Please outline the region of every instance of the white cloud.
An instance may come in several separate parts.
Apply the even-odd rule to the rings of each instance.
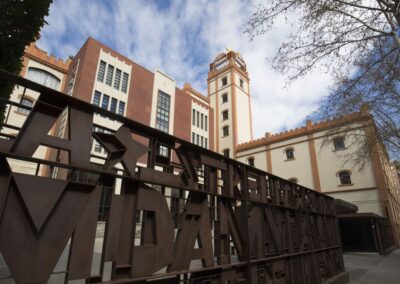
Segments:
[[[65,1],[57,0],[51,8],[50,16],[47,20],[49,25],[44,28],[39,44],[43,48],[64,58],[76,52],[89,35],[93,37],[149,69],[161,69],[176,79],[179,86],[188,81],[196,88],[205,93],[207,89],[206,81],[209,64],[216,55],[228,47],[240,52],[246,61],[251,83],[253,126],[255,137],[263,136],[266,131],[273,132],[295,127],[311,112],[317,107],[317,102],[320,97],[327,94],[331,80],[328,75],[315,73],[295,82],[285,89],[285,77],[271,69],[271,62],[266,59],[273,56],[280,44],[290,32],[290,27],[282,21],[267,35],[259,36],[251,43],[243,32],[244,25],[256,1],[250,3],[246,0],[188,1],[180,0],[172,1],[167,9],[159,9],[154,1],[138,0],[123,0],[113,1],[77,0]]]

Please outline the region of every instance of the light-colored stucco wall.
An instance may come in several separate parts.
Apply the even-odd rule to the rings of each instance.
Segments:
[[[154,73],[154,81],[152,99],[152,104],[150,124],[154,129],[156,125],[156,117],[158,97],[159,91],[162,91],[170,96],[170,102],[169,125],[169,134],[173,135],[174,120],[175,100],[175,92],[176,84],[175,80],[170,77],[162,72],[157,69]]]
[[[236,110],[237,122],[236,120],[237,126],[237,143],[239,144],[248,141],[252,140],[251,129],[250,103],[248,95],[242,90],[238,87],[234,86],[236,94]]]
[[[281,139],[281,141],[274,143],[268,143],[268,149],[265,144],[245,150],[240,150],[237,154],[238,160],[248,164],[248,157],[255,157],[255,166],[263,170],[267,170],[268,156],[271,156],[272,173],[286,179],[293,178],[297,178],[299,184],[314,189],[314,178],[319,178],[322,192],[331,195],[332,197],[342,199],[356,204],[359,208],[359,212],[369,212],[377,214],[381,216],[385,216],[383,205],[378,201],[379,194],[371,161],[367,161],[363,169],[352,163],[345,163],[348,158],[348,154],[353,153],[357,147],[356,142],[352,141],[352,137],[359,137],[365,134],[359,124],[354,124],[350,129],[339,135],[344,135],[346,150],[335,150],[332,140],[332,138],[337,136],[331,134],[335,131],[330,130],[326,130],[313,133],[313,135],[304,135],[293,138]],[[337,174],[341,170],[350,170],[352,185],[341,185],[339,177]],[[315,147],[316,167],[317,171],[313,171],[310,147],[310,143],[314,143]],[[294,160],[286,160],[286,155],[284,150],[291,146],[294,150]],[[325,143],[323,147],[323,140]]]
[[[359,137],[364,134],[363,130],[351,130],[344,135],[346,149],[335,151],[333,143],[331,140],[334,136],[328,136],[329,141],[326,146],[322,145],[325,136],[330,134],[326,132],[318,133],[314,135],[315,139],[317,163],[320,176],[321,188],[323,192],[327,192],[340,190],[341,191],[376,187],[376,184],[371,161],[368,161],[363,169],[358,169],[358,165],[354,165],[352,162],[346,163],[346,159],[348,159],[348,155],[354,152],[357,148],[356,142],[352,141],[352,137]],[[337,173],[341,170],[351,170],[351,177],[352,185],[340,185],[340,181]]]
[[[194,100],[192,100],[191,103],[191,110],[192,108],[191,115],[191,138],[193,133],[196,135],[198,135],[204,139],[206,138],[207,140],[207,145],[203,144],[203,147],[205,147],[209,148],[209,142],[210,144],[209,135],[209,129],[210,116],[209,109],[199,104]],[[199,122],[199,127],[197,126],[197,111],[201,114],[203,114],[203,128],[201,128],[201,124]],[[195,110],[196,117],[195,122],[196,122],[194,125],[193,122],[193,110]],[[192,143],[197,144],[201,146],[201,144],[191,140]],[[207,121],[204,120],[207,115]],[[207,123],[207,126],[204,124]]]
[[[65,85],[66,75],[61,72],[35,60],[30,58],[26,58],[26,70],[32,67],[44,70],[48,72],[56,77],[61,80],[57,91],[60,91],[62,86]],[[8,124],[18,127],[22,127],[28,117],[27,113],[19,111],[18,108],[13,106],[9,110],[9,106],[6,113],[10,111],[7,121]],[[32,100],[34,105],[39,96],[39,93],[29,89],[26,89],[24,94],[24,87],[16,86],[13,91],[10,97],[10,100],[19,103],[23,94],[25,98]],[[9,159],[9,163],[11,168],[15,172],[30,174],[35,174],[37,165],[36,163],[25,162]],[[36,151],[32,157],[44,159],[47,152],[47,147],[40,146]],[[3,128],[3,133],[14,135],[16,135],[17,131],[10,128]],[[28,72],[25,72],[25,77],[27,76]]]
[[[288,139],[287,141],[276,143],[270,145],[272,172],[274,174],[282,177],[286,179],[293,178],[297,178],[299,184],[314,189],[313,177],[312,173],[311,162],[308,143],[307,136],[297,138],[293,139]],[[290,160],[287,159],[285,150],[288,148],[292,148],[294,151],[294,159]]]
[[[248,164],[248,159],[250,158],[254,158],[254,165],[255,167],[264,171],[267,171],[267,161],[266,148],[265,146],[261,146],[254,149],[241,152],[240,151],[240,156],[237,156],[237,160],[244,163]]]
[[[384,212],[383,208],[378,201],[378,192],[375,188],[370,190],[352,191],[347,191],[332,193],[325,193],[332,197],[337,199],[341,199],[352,203],[358,206],[358,213],[374,213],[381,216],[386,216],[385,212]]]

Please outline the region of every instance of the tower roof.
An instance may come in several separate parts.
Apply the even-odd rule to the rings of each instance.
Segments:
[[[241,71],[242,72],[247,75],[247,69],[246,64],[241,54],[240,53],[227,48],[226,47],[226,52],[219,53],[210,64],[209,77],[220,71],[229,67],[234,67]]]

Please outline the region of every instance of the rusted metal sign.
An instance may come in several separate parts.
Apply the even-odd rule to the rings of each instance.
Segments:
[[[335,283],[348,283],[344,269],[333,199],[324,195],[156,130],[81,101],[1,71],[0,79],[20,85],[21,90],[26,88],[41,93],[33,108],[6,101],[9,111],[17,107],[30,110],[29,115],[21,127],[13,125],[9,120],[4,121],[0,143],[0,251],[12,278],[18,283],[46,283],[53,274],[55,267],[64,254],[68,256],[63,274],[65,282],[82,278],[88,283],[220,283],[320,283],[329,279]],[[96,237],[99,209],[102,203],[105,188],[112,188],[111,204],[105,218],[105,235]],[[95,122],[98,114],[121,124],[116,130],[97,131],[103,127]],[[68,113],[66,121],[67,135],[61,138],[53,135],[60,126],[60,116],[64,114]],[[28,162],[37,166],[33,174],[17,172],[14,167]],[[91,152],[94,139],[103,147],[105,155],[95,155]],[[47,147],[44,157],[38,158],[34,155],[40,146]],[[7,129],[15,129],[16,136],[7,133]],[[102,245],[96,245],[100,238]]]

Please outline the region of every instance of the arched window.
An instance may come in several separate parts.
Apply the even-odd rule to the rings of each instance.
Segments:
[[[59,90],[60,84],[60,79],[55,76],[47,71],[37,68],[33,67],[29,67],[27,73],[26,78],[30,80],[48,87],[57,90]]]
[[[223,151],[223,155],[227,157],[231,156],[230,155],[230,150],[228,149],[224,149]]]
[[[249,157],[248,159],[248,163],[249,165],[254,167],[255,158],[253,157]]]
[[[294,148],[290,147],[291,148],[286,148],[284,151],[286,155],[286,159],[289,160],[293,160],[294,158]]]
[[[20,102],[20,104],[24,105],[25,106],[32,107],[33,105],[33,100],[27,98],[23,98]],[[17,107],[17,112],[28,115],[30,111],[31,110],[23,108],[19,107],[18,109]]]
[[[350,185],[352,184],[351,177],[351,171],[347,170],[342,170],[338,172],[337,175],[339,178],[341,186],[342,185]]]

